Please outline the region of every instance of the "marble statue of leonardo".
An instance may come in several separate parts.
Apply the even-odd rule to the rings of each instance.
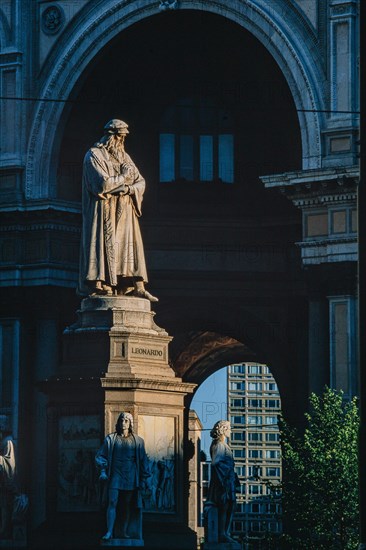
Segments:
[[[143,245],[138,219],[141,215],[141,209],[145,186],[145,181],[130,157],[126,152],[124,146],[125,137],[129,133],[127,124],[121,120],[113,119],[104,126],[104,135],[85,155],[83,167],[82,196],[82,212],[83,216],[81,244],[79,283],[78,294],[83,295],[100,295],[129,294],[148,299],[153,302],[159,301],[145,289],[147,275]]]

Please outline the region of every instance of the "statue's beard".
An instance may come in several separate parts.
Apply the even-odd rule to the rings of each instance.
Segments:
[[[124,140],[119,139],[119,138],[114,135],[112,135],[106,140],[105,145],[106,149],[115,157],[121,160],[121,162],[122,162],[124,155],[125,150],[124,147]]]

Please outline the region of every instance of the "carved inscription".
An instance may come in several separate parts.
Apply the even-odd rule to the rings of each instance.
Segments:
[[[131,349],[131,354],[133,355],[137,355],[142,357],[157,358],[162,358],[163,356],[163,350],[150,348],[139,346],[133,346]]]

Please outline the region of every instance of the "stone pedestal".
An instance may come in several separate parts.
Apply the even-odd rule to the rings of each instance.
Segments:
[[[143,547],[144,545],[144,540],[142,539],[126,539],[114,538],[109,541],[104,541],[101,543],[101,547],[106,547],[104,548],[112,547],[116,548],[133,547]]]
[[[196,547],[196,534],[188,528],[187,507],[182,488],[188,486],[183,461],[184,414],[184,397],[195,389],[195,385],[182,382],[175,374],[168,361],[168,344],[172,340],[165,330],[156,325],[149,301],[141,298],[118,296],[114,297],[90,297],[83,300],[76,324],[66,329],[64,336],[64,358],[61,369],[64,377],[69,377],[73,372],[81,377],[86,376],[99,377],[104,395],[104,432],[101,437],[114,431],[118,415],[123,411],[130,412],[134,419],[134,432],[144,439],[151,472],[151,486],[143,495],[143,528],[146,544],[160,549],[171,548],[170,532],[179,537],[179,549]],[[117,546],[142,545],[143,539],[115,539],[102,545]]]
[[[203,546],[204,550],[241,550],[241,545],[235,541],[231,542],[219,542],[218,533],[218,509],[214,506],[209,506],[205,511],[205,542]]]
[[[27,546],[26,526],[24,522],[24,524],[14,526],[12,530],[12,538],[6,538],[0,540],[0,548],[4,548],[5,550],[21,548],[26,548]]]

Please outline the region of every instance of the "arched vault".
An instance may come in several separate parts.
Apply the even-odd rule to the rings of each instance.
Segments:
[[[92,4],[79,12],[71,31],[67,29],[50,55],[41,74],[42,81],[38,103],[35,108],[27,157],[25,192],[27,198],[33,199],[56,196],[56,176],[58,153],[67,111],[67,101],[77,93],[88,70],[104,47],[120,33],[133,24],[160,13],[159,2],[130,2],[126,5],[125,0],[106,0]],[[228,7],[226,1],[206,2],[191,0],[180,0],[179,10],[204,10],[230,19],[250,32],[265,46],[281,69],[292,93],[298,114],[302,143],[302,162],[304,170],[321,166],[321,142],[320,138],[323,120],[319,112],[324,108],[322,101],[325,78],[320,72],[321,63],[313,57],[318,55],[312,40],[302,40],[301,25],[280,15],[286,8],[286,0],[278,0],[275,10],[267,0],[239,0]]]

